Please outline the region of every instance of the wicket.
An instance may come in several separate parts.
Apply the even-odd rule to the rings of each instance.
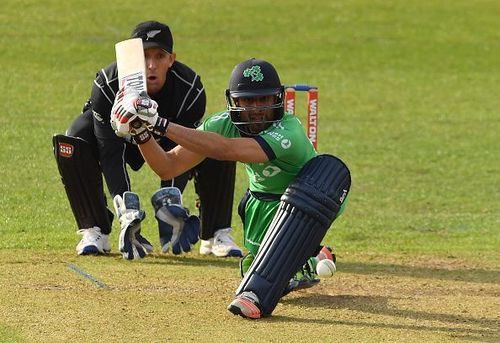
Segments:
[[[285,111],[290,113],[295,114],[295,96],[296,91],[303,91],[307,92],[307,134],[309,138],[315,149],[317,149],[318,137],[318,89],[316,86],[312,86],[305,84],[294,84],[285,86]]]

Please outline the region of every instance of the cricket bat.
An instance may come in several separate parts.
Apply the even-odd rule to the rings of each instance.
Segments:
[[[119,88],[130,87],[136,88],[139,92],[147,92],[146,73],[145,59],[143,46],[141,38],[134,38],[122,41],[115,44],[116,59],[117,63],[119,84]]]

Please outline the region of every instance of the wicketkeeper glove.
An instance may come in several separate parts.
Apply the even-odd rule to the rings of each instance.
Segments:
[[[166,253],[171,249],[175,255],[191,251],[194,245],[199,240],[200,226],[200,221],[198,217],[193,215],[189,215],[188,211],[182,205],[182,196],[180,190],[176,187],[164,187],[154,193],[151,200],[159,226],[160,243],[162,247],[162,252]]]
[[[145,212],[140,209],[140,204],[138,194],[131,192],[124,192],[123,199],[120,195],[116,195],[113,201],[114,206],[121,225],[121,231],[119,237],[119,249],[124,259],[130,260],[143,258],[149,253],[153,251],[153,247],[149,241],[141,235],[141,222],[145,217]]]
[[[184,227],[180,235],[179,239],[177,243],[173,244],[172,249],[172,253],[176,255],[189,252],[193,249],[194,245],[198,242],[200,233],[200,228],[201,224],[200,220],[197,216],[189,214],[186,210],[182,215],[184,222]]]

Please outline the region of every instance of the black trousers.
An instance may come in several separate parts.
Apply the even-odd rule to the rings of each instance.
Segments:
[[[183,192],[189,180],[195,178],[195,189],[200,201],[200,218],[202,223],[201,238],[206,239],[212,238],[216,230],[231,226],[234,191],[236,163],[231,161],[219,161],[207,158],[191,170],[170,180],[161,180],[160,187],[177,187]],[[116,160],[117,163],[106,163],[106,171],[102,170],[109,191],[112,196],[131,190],[130,181],[125,163],[134,171],[139,170],[145,162],[137,146],[130,143],[123,143],[124,151],[118,152],[124,157]],[[84,108],[84,110],[73,122],[65,134],[69,136],[80,137],[89,143],[96,159],[102,166],[101,157],[116,153],[116,145],[109,147],[110,151],[106,151],[108,147],[105,142],[96,138],[93,114],[90,108]],[[104,234],[109,234],[112,227],[100,228]],[[162,147],[166,150],[171,149],[163,143]]]

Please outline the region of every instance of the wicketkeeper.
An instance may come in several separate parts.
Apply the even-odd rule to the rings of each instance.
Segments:
[[[249,189],[239,206],[239,212],[244,224],[244,242],[251,254],[242,261],[243,279],[228,309],[235,314],[254,319],[270,315],[283,295],[294,289],[311,286],[317,283],[310,261],[319,251],[333,260],[333,255],[319,245],[333,221],[342,211],[345,205],[351,182],[349,170],[342,161],[331,155],[317,155],[300,122],[295,116],[283,111],[283,88],[275,68],[268,62],[252,58],[237,65],[232,73],[226,94],[227,110],[212,116],[195,130],[161,119],[150,109],[135,106],[143,98],[134,90],[122,89],[123,98],[115,103],[113,111],[117,134],[131,133],[147,162],[161,178],[171,178],[181,174],[207,157],[227,161],[239,161],[244,163],[249,177]],[[152,131],[174,140],[179,146],[165,153],[152,137]],[[295,279],[298,273],[301,279]]]
[[[145,163],[136,143],[128,133],[118,137],[111,125],[111,111],[118,92],[118,75],[116,61],[97,72],[93,85],[90,98],[85,105],[82,112],[70,126],[65,135],[53,136],[54,151],[60,173],[78,228],[78,232],[83,236],[76,248],[78,255],[103,254],[110,252],[109,236],[112,226],[113,212],[108,209],[102,179],[103,175],[113,200],[115,211],[121,225],[119,248],[125,259],[142,258],[153,249],[151,243],[142,236],[140,224],[145,216],[137,194],[133,192],[128,173],[128,167],[136,171]],[[161,179],[160,188],[152,197],[151,201],[158,224],[162,252],[171,251],[176,254],[189,251],[199,238],[203,239],[200,251],[203,255],[212,253],[218,256],[242,256],[241,250],[233,241],[231,235],[231,223],[235,173],[235,163],[230,161],[219,161],[209,158],[202,159],[181,173]],[[137,25],[132,33],[131,38],[142,38],[146,63],[148,97],[154,101],[156,114],[161,118],[184,127],[195,128],[204,115],[206,103],[205,91],[199,75],[189,67],[176,60],[171,31],[167,25],[154,21],[147,21]],[[200,200],[201,233],[199,217],[190,215],[182,203],[181,194],[190,178],[194,178],[195,188]],[[169,151],[178,144],[157,132],[153,132],[154,139],[162,150]]]

